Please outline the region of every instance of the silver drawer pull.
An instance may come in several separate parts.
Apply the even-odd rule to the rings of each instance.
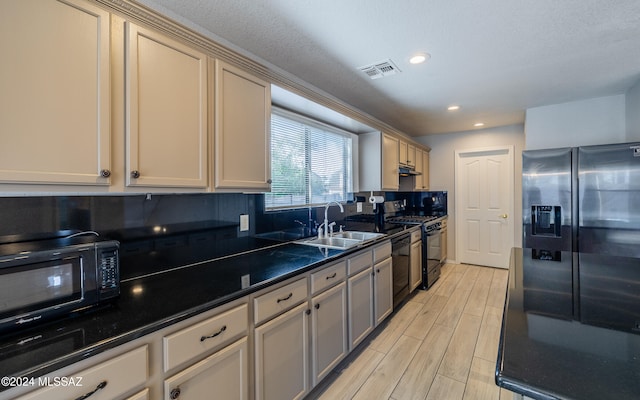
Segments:
[[[226,325],[225,325],[221,327],[219,331],[211,335],[207,336],[202,336],[200,339],[201,343],[202,342],[208,339],[217,337],[227,329]]]
[[[326,277],[327,280],[335,278],[337,275],[337,273],[335,272],[331,275]]]
[[[277,303],[291,299],[291,298],[293,295],[293,293],[289,293],[289,295],[283,298],[279,298],[277,299]]]
[[[103,381],[99,383],[94,390],[83,395],[77,398],[76,400],[83,400],[88,398],[97,392],[101,390],[107,386],[107,381]]]

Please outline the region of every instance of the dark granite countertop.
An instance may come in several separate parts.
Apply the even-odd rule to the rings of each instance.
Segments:
[[[508,292],[503,320],[496,371],[496,382],[499,386],[535,399],[617,399],[638,399],[640,395],[640,336],[637,332],[618,330],[603,326],[588,325],[577,320],[553,315],[548,298],[545,302],[544,313],[536,312],[530,301],[524,301],[527,294],[523,287],[523,275],[533,272],[524,270],[521,249],[514,249],[510,266]],[[527,310],[522,304],[528,304]]]
[[[280,243],[251,237],[217,240],[215,235],[200,233],[196,237],[176,238],[169,247],[156,243],[141,243],[138,250],[126,253],[121,260],[122,275],[121,296],[114,304],[14,334],[0,336],[0,376],[38,377],[208,310],[317,267],[363,248],[359,247],[344,251],[318,248],[291,243]],[[243,285],[241,278],[249,274],[249,286]],[[8,388],[0,386],[0,391]]]

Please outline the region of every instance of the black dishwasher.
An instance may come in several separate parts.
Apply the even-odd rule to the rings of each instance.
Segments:
[[[406,230],[391,237],[392,253],[393,288],[393,300],[394,308],[408,296],[410,291],[409,284],[410,255],[411,239],[411,234],[409,230]]]

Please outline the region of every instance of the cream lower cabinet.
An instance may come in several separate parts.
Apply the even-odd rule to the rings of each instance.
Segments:
[[[344,281],[339,284],[313,297],[311,312],[312,318],[311,333],[313,386],[317,385],[346,355],[349,351],[347,343],[347,286]]]
[[[110,82],[110,13],[84,0],[22,0],[0,2],[0,24],[4,32],[0,37],[3,61],[0,71],[0,136],[0,183],[33,183],[105,186],[110,184],[111,165]]]
[[[377,326],[393,312],[393,277],[391,251],[391,244],[388,242],[378,246],[373,249],[374,261],[373,269],[374,277],[374,305],[375,325]]]
[[[125,55],[126,87],[126,185],[146,187],[206,188],[208,184],[208,150],[207,55],[157,32],[143,28],[125,21],[126,51]]]
[[[249,398],[248,381],[248,353],[247,338],[243,338],[166,380],[164,384],[164,400],[217,398],[224,399],[234,399],[245,400]]]
[[[271,88],[270,83],[222,61],[215,60],[215,97],[214,190],[222,189],[260,191],[269,191],[271,182],[270,148]]]
[[[350,352],[371,333],[375,327],[374,312],[374,299],[373,284],[374,276],[372,270],[372,251],[368,250],[358,255],[353,257],[348,260],[348,277],[347,281],[348,307],[348,339]]]
[[[89,398],[93,400],[110,400],[128,398],[136,398],[141,394],[139,393],[130,397],[126,396],[127,393],[144,386],[149,376],[148,357],[148,346],[145,345],[100,363],[93,367],[62,377],[58,375],[50,378],[36,378],[39,386],[48,386],[19,398],[19,400],[63,400],[81,398]],[[64,380],[68,383],[56,385],[55,379]]]
[[[299,399],[305,396],[309,389],[309,314],[308,304],[305,302],[255,329],[255,400],[272,400]]]
[[[421,230],[412,233],[412,239],[410,250],[410,267],[409,276],[410,288],[410,292],[412,292],[419,287],[422,283],[422,251]]]

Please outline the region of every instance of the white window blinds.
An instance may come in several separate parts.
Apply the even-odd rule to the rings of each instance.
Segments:
[[[291,208],[324,204],[330,201],[346,201],[353,187],[352,154],[352,138],[350,134],[295,114],[274,108],[271,120],[271,192],[265,194],[265,207],[270,209],[281,208]]]

